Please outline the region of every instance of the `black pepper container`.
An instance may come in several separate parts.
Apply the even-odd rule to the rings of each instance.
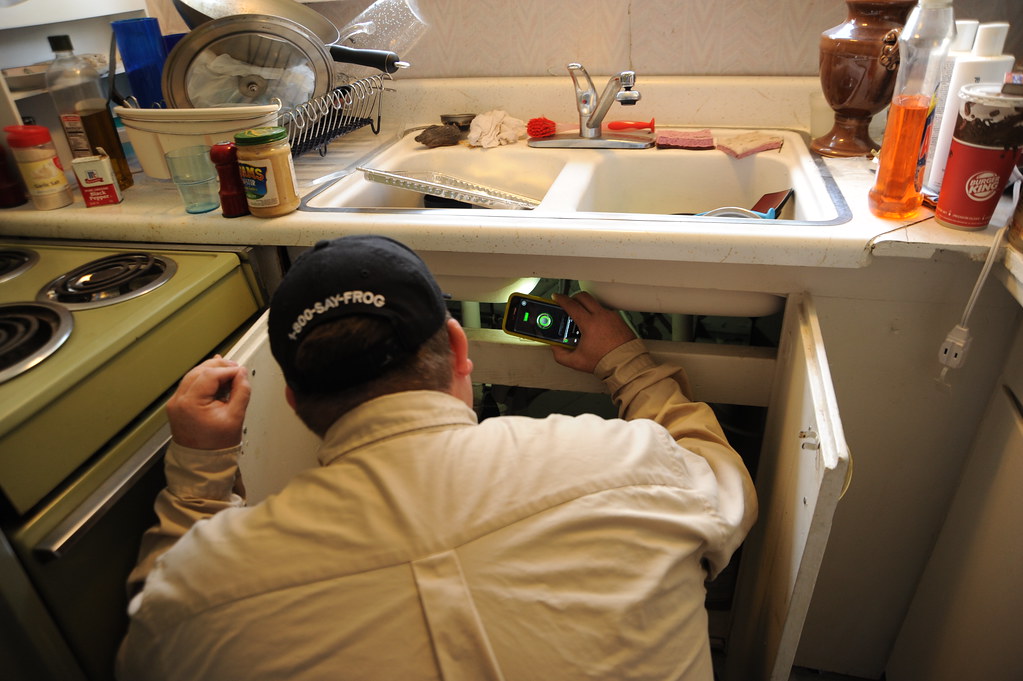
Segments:
[[[251,214],[248,205],[238,166],[236,143],[228,141],[215,144],[211,148],[210,155],[219,175],[220,186],[219,193],[223,217],[231,218]]]

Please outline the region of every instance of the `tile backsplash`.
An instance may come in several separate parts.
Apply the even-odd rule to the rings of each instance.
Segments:
[[[820,32],[845,21],[847,4],[842,0],[410,0],[430,28],[414,46],[400,55],[414,66],[399,77],[424,78],[567,75],[565,64],[575,61],[583,63],[592,74],[607,74],[631,68],[641,75],[817,75]],[[954,0],[955,16],[986,21],[1008,20],[1012,25],[1006,50],[1023,59],[1023,0]],[[306,3],[343,28],[372,2],[368,0],[332,0]],[[169,0],[148,0],[151,14],[159,18],[166,34],[186,30]],[[378,0],[389,4],[405,0]]]

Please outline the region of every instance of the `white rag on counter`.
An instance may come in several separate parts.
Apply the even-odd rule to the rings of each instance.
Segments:
[[[477,146],[488,148],[514,143],[526,134],[526,124],[522,120],[511,117],[504,110],[494,110],[475,116],[470,125],[470,129],[467,136],[467,142],[472,146]]]

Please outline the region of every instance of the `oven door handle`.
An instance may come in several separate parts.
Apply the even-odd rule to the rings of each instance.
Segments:
[[[65,553],[101,519],[106,513],[159,459],[171,438],[169,424],[165,423],[149,439],[73,511],[40,541],[32,550],[39,558],[51,560],[59,558]]]

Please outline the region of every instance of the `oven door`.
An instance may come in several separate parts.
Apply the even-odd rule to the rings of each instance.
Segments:
[[[13,669],[24,671],[7,678],[44,679],[71,679],[110,680],[117,648],[127,626],[126,578],[134,566],[142,533],[156,521],[152,503],[164,485],[162,455],[170,436],[162,402],[153,408],[101,458],[81,472],[62,492],[16,528],[4,532],[18,560],[4,566],[21,583],[18,595],[10,593],[13,583],[4,578],[0,596],[5,603],[19,602],[11,613],[2,613],[5,628],[12,619],[19,636],[33,639],[16,645],[18,639],[5,635],[0,643],[0,662],[11,656]]]

